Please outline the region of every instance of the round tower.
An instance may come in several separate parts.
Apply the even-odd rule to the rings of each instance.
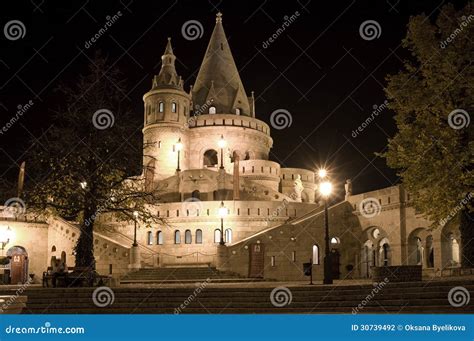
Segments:
[[[144,138],[143,161],[146,184],[148,188],[156,181],[175,175],[178,170],[188,169],[188,142],[186,132],[188,124],[191,98],[183,89],[183,80],[178,75],[175,68],[176,57],[173,52],[170,37],[162,57],[162,65],[159,74],[154,76],[151,90],[143,96],[144,106],[144,127],[143,132]]]

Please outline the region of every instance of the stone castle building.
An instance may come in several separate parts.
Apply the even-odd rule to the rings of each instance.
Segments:
[[[281,280],[305,280],[302,264],[311,260],[315,279],[322,279],[325,241],[324,224],[324,209],[318,189],[319,179],[314,169],[286,168],[268,158],[273,142],[269,125],[260,120],[253,93],[246,93],[223,28],[222,17],[218,14],[215,26],[194,85],[189,92],[185,91],[183,81],[175,69],[176,58],[169,39],[162,57],[161,71],[153,79],[151,89],[144,96],[144,154],[143,158],[145,187],[161,191],[161,200],[155,213],[162,223],[137,227],[138,247],[132,247],[134,223],[117,221],[111,214],[102,214],[98,220],[94,236],[95,256],[99,272],[119,277],[130,271],[145,267],[212,266],[251,277],[262,277]],[[372,266],[411,264],[422,265],[426,275],[449,275],[459,268],[461,243],[459,229],[453,224],[436,228],[412,207],[412,199],[400,185],[360,194],[353,194],[348,181],[345,200],[329,207],[330,244],[334,278],[368,278]],[[73,248],[79,236],[79,227],[73,222],[68,222],[56,217],[43,221],[24,215],[12,217],[6,208],[0,216],[0,228],[13,231],[4,252],[22,252],[28,256],[29,272],[39,277],[49,264],[52,256],[59,257],[64,252],[72,264]]]

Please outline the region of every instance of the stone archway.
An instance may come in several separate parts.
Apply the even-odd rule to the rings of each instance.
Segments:
[[[441,232],[441,265],[443,268],[450,267],[461,267],[461,254],[462,244],[460,233],[458,229],[449,225],[444,226]]]
[[[28,262],[29,264],[28,254],[25,248],[17,245],[10,248],[7,252],[7,256],[10,260],[10,280],[11,284],[25,284],[28,280]]]
[[[371,267],[376,266],[386,266],[391,264],[391,248],[387,233],[380,227],[376,226],[372,226],[362,232],[360,240],[365,242],[361,245],[360,254],[359,274],[363,278],[369,278],[371,274]]]

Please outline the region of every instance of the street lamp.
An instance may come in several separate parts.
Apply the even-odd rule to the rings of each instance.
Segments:
[[[224,219],[227,215],[227,209],[224,205],[224,203],[222,200],[219,208],[218,213],[220,217],[221,221],[221,228],[220,245],[224,245],[225,244],[224,239],[224,225],[223,223]]]
[[[327,175],[327,170],[323,168],[318,170],[318,175],[320,179],[324,179]]]
[[[179,138],[177,144],[176,142],[175,149],[176,149],[178,154],[177,155],[177,167],[176,171],[179,172],[180,170],[180,153],[183,147],[183,145],[181,141],[181,138]]]
[[[134,240],[132,245],[133,247],[137,247],[138,246],[137,239],[137,219],[139,215],[138,211],[134,211],[133,213],[134,219]]]
[[[4,229],[0,230],[0,238],[1,250],[3,251],[5,247],[13,237],[13,232],[8,225],[6,229]]]
[[[329,227],[328,216],[328,198],[332,192],[332,183],[326,180],[319,183],[319,191],[324,201],[324,213],[325,235],[325,247],[324,270],[324,277],[323,284],[333,284],[332,273],[332,265],[330,249]],[[324,177],[319,176],[322,178],[326,177],[327,172],[320,170],[319,173],[324,175]]]
[[[220,149],[221,153],[221,160],[220,169],[224,169],[223,160],[223,150],[226,146],[227,143],[223,136],[222,134],[218,142],[218,145]]]

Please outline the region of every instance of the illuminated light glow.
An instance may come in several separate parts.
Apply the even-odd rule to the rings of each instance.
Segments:
[[[332,183],[328,181],[324,181],[326,182],[322,182],[319,186],[319,190],[322,196],[327,197],[332,193]]]
[[[221,149],[226,147],[227,143],[223,136],[222,134],[218,142],[219,149],[220,147]]]
[[[138,218],[139,215],[138,211],[134,211],[133,214],[134,217],[137,218]]]
[[[327,175],[327,170],[323,168],[321,169],[319,169],[318,172],[318,176],[321,178],[325,178]]]
[[[183,147],[183,145],[181,141],[181,139],[180,137],[178,141],[175,146],[175,147],[177,151],[181,151]]]
[[[80,183],[81,188],[84,189],[87,187],[87,183],[88,182],[84,181]]]
[[[4,228],[0,229],[0,243],[5,244],[7,244],[12,238],[13,240],[13,232],[10,228],[9,225],[6,229]]]
[[[221,202],[221,206],[219,207],[218,214],[221,218],[223,218],[227,216],[227,208],[225,207],[223,202]]]

